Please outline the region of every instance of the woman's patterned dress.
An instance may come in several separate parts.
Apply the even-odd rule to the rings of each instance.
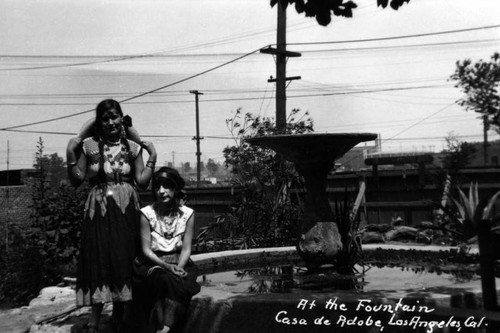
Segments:
[[[81,234],[81,245],[78,265],[76,290],[77,304],[81,306],[113,301],[129,301],[132,297],[131,287],[132,271],[132,263],[135,256],[140,213],[139,197],[133,183],[133,167],[134,161],[141,152],[141,147],[135,142],[128,140],[128,149],[125,142],[109,143],[100,143],[93,138],[88,138],[83,141],[83,152],[87,159],[87,176],[92,187],[86,202]]]

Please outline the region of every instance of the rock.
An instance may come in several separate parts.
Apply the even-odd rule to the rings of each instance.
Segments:
[[[342,248],[342,243],[337,225],[335,222],[318,222],[302,236],[297,247],[299,255],[309,263],[313,264],[320,264],[331,263],[336,258],[338,253]]]
[[[19,308],[17,308],[12,310],[8,313],[11,315],[16,315],[20,314],[22,310]]]
[[[452,245],[454,242],[453,238],[447,235],[441,235],[443,236],[436,237],[433,242],[434,244],[439,245],[443,245],[441,246],[448,245]]]
[[[414,241],[418,232],[418,229],[412,227],[404,226],[396,226],[398,227],[394,227],[394,229],[389,231],[385,233],[385,239],[388,241],[405,241],[403,240],[410,241]]]
[[[427,230],[422,231],[417,233],[416,237],[415,238],[416,242],[426,244],[431,244],[433,239],[433,235],[432,230],[427,229]]]
[[[31,301],[28,306],[24,306],[4,313],[0,313],[0,332],[24,333],[25,332],[48,332],[52,333],[59,332],[70,332],[69,329],[60,330],[56,327],[49,327],[40,323],[71,311],[76,308],[75,293],[70,287],[46,287],[40,292],[39,296]]]
[[[367,231],[369,232],[364,232],[362,235],[362,244],[380,243],[384,243],[385,241],[383,234],[379,233],[381,232],[371,231]]]
[[[399,226],[403,224],[404,224],[404,220],[400,217],[398,215],[398,217],[394,219],[394,217],[391,221],[391,225],[394,226]]]
[[[44,306],[50,304],[61,302],[64,302],[68,300],[68,298],[75,300],[75,291],[68,287],[60,287],[54,286],[52,287],[47,287],[42,289],[38,297],[30,301],[29,305],[30,307],[37,306]]]
[[[415,227],[424,229],[433,227],[434,226],[433,222],[427,221],[423,221],[421,222],[417,225]]]
[[[371,231],[382,232],[382,233],[387,231],[391,229],[392,228],[391,225],[387,224],[369,224],[363,229],[366,231]]]

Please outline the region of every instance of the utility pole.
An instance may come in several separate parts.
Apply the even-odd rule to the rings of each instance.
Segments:
[[[200,140],[203,138],[200,138],[199,131],[199,100],[198,96],[204,94],[196,90],[192,90],[189,92],[195,95],[196,115],[196,136],[192,140],[196,140],[197,152],[196,151],[197,161],[197,187],[200,187],[200,179],[201,173],[200,175],[201,169],[200,171],[201,166],[200,159],[201,154],[200,149]]]
[[[286,81],[300,79],[300,76],[286,78],[286,69],[287,57],[300,57],[301,53],[288,51],[286,49],[286,7],[288,6],[282,4],[282,1],[277,1],[277,48],[268,47],[260,50],[261,53],[271,54],[276,56],[276,79],[269,79],[268,82],[276,82],[276,125],[279,130],[283,130],[286,126]]]
[[[487,132],[489,128],[488,115],[483,115],[483,152],[484,166],[487,166],[488,164],[488,145],[489,147]]]
[[[176,169],[175,168],[175,151],[172,151],[172,168]]]
[[[6,193],[7,205],[6,214],[5,237],[5,244],[6,254],[9,250],[9,235],[10,213],[9,215],[10,209],[10,186],[9,181],[10,181],[9,177],[10,169],[10,143],[8,139],[7,142],[7,162],[6,189]]]

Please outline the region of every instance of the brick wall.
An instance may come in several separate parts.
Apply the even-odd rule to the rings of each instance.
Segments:
[[[7,223],[24,224],[28,222],[31,212],[31,190],[29,186],[22,185],[18,186],[0,186],[0,224],[3,228]]]

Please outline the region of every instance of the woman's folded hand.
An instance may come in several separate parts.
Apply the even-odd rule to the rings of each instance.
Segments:
[[[166,267],[167,270],[180,277],[185,277],[187,274],[187,272],[182,268],[174,264],[167,264]]]

